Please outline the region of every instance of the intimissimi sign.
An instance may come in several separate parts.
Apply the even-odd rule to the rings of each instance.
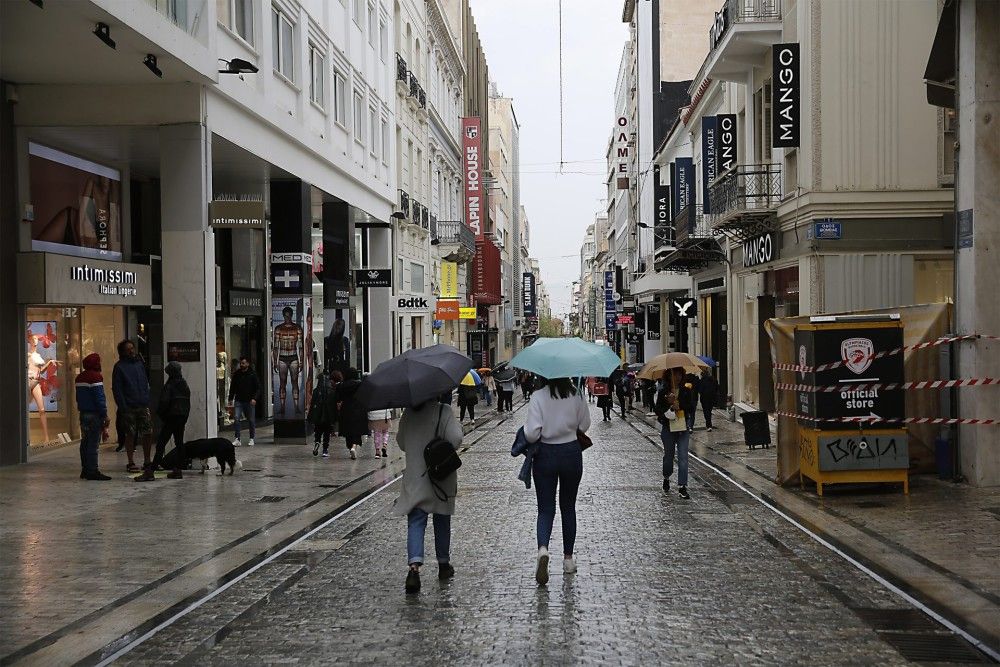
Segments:
[[[624,116],[620,116],[617,120],[615,133],[616,165],[615,169],[617,189],[629,189],[629,153],[628,118]]]
[[[466,223],[478,240],[482,240],[484,236],[484,230],[482,225],[481,214],[483,207],[481,118],[477,117],[462,117],[462,131],[465,186],[465,203]]]
[[[800,98],[801,90],[800,67],[800,51],[798,43],[774,44],[772,53],[773,99],[772,122],[772,148],[785,148],[798,147],[800,143],[800,117],[801,111]]]

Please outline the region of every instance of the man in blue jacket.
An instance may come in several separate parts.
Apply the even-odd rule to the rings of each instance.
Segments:
[[[81,429],[80,453],[81,457],[81,479],[106,481],[112,478],[101,473],[98,467],[98,449],[101,438],[107,439],[107,430],[110,423],[107,412],[100,358],[99,354],[93,353],[86,356],[82,361],[83,371],[75,378],[75,391]]]
[[[134,478],[135,481],[154,481],[155,477],[151,460],[152,438],[152,421],[149,407],[150,399],[150,388],[144,365],[137,355],[134,343],[127,339],[120,342],[117,347],[119,358],[113,369],[112,388],[114,397],[121,419],[126,442],[126,450],[128,459],[127,472],[139,472],[134,462],[134,454],[137,439],[141,443],[144,456],[144,463],[142,474]]]

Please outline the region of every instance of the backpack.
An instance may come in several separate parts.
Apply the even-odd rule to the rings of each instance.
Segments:
[[[444,406],[439,406],[439,417],[434,438],[425,446],[423,454],[428,476],[434,489],[435,494],[441,501],[447,501],[448,496],[437,483],[444,480],[458,469],[462,464],[461,460],[452,444],[438,435]]]

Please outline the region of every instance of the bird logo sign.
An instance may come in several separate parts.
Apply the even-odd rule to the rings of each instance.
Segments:
[[[368,273],[368,277],[373,280],[376,280],[380,278],[380,271],[376,270],[369,270]]]
[[[847,368],[857,375],[864,373],[871,365],[873,361],[874,349],[873,341],[869,338],[855,337],[843,341],[841,347],[841,357]]]
[[[470,125],[466,127],[466,134],[467,138],[471,140],[477,138],[479,129],[478,127]]]
[[[695,316],[695,310],[694,306],[696,302],[694,299],[674,299],[673,305],[677,312],[677,316],[685,318]]]

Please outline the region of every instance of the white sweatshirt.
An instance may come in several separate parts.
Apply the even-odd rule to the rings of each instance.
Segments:
[[[532,393],[527,410],[524,432],[528,442],[540,441],[550,444],[562,444],[576,440],[578,430],[586,432],[591,425],[589,407],[579,394],[572,395],[565,399],[553,398],[548,387],[544,387]]]

